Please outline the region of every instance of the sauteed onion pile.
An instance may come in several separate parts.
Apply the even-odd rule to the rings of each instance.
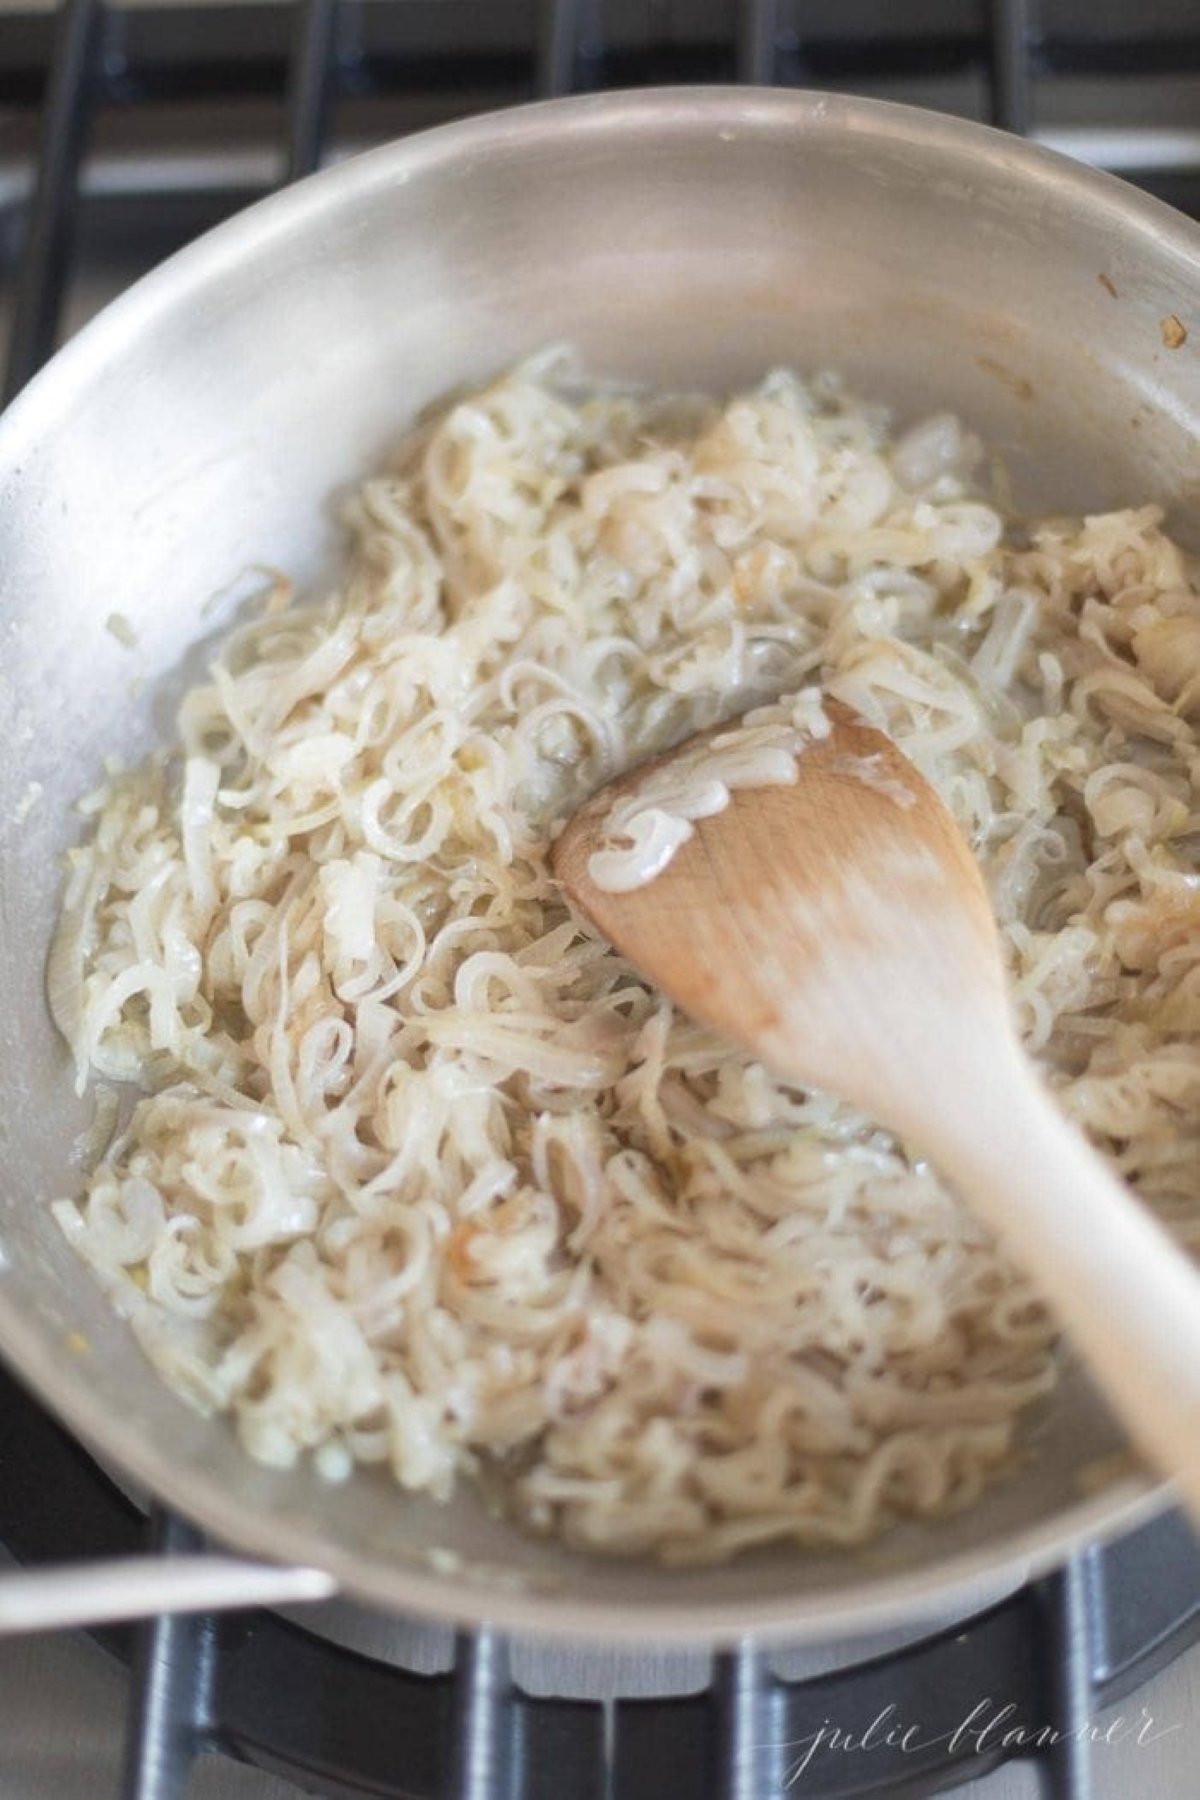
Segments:
[[[330,1480],[379,1462],[406,1488],[444,1497],[469,1476],[526,1525],[591,1549],[712,1560],[758,1543],[858,1544],[895,1519],[962,1509],[1019,1456],[1018,1417],[1056,1382],[1054,1322],[933,1171],[867,1120],[819,1092],[797,1092],[675,1012],[567,910],[546,869],[555,822],[622,767],[748,705],[820,687],[890,733],[946,798],[981,860],[1000,921],[1023,1033],[1068,1108],[1185,1242],[1200,1241],[1199,585],[1153,507],[1079,520],[1021,521],[983,498],[981,448],[947,415],[891,437],[888,417],[832,380],[779,373],[727,404],[586,385],[562,358],[545,357],[426,420],[349,505],[345,575],[336,594],[302,600],[275,586],[180,706],[177,743],[88,798],[89,841],[73,854],[50,985],[84,1082],[136,1083],[141,1095],[79,1197],[56,1213],[168,1381],[201,1408],[229,1412],[250,1455],[282,1467],[309,1453]]]

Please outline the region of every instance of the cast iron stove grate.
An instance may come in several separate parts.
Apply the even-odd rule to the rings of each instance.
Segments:
[[[459,1636],[451,1670],[429,1676],[370,1659],[270,1613],[165,1618],[96,1633],[105,1646],[133,1666],[123,1800],[182,1800],[196,1757],[208,1751],[248,1760],[326,1796],[391,1796],[405,1800],[765,1800],[791,1792],[832,1800],[871,1795],[906,1800],[947,1791],[1017,1755],[1036,1757],[1047,1800],[1088,1800],[1092,1716],[1127,1695],[1200,1636],[1200,1547],[1179,1518],[1167,1515],[958,1625],[879,1659],[805,1681],[783,1682],[753,1645],[716,1656],[711,1684],[699,1694],[606,1702],[538,1697],[513,1682],[505,1641],[488,1631]],[[15,14],[0,45],[0,103],[42,107],[34,192],[0,200],[0,257],[18,268],[5,394],[20,390],[57,342],[72,261],[80,239],[170,211],[165,242],[178,242],[275,185],[270,176],[214,183],[198,175],[162,192],[89,188],[84,161],[97,112],[159,107],[190,95],[283,98],[280,180],[303,176],[330,154],[332,108],[378,108],[377,128],[394,131],[434,116],[517,99],[630,82],[714,79],[850,84],[879,72],[974,71],[993,123],[1029,130],[1035,79],[1114,68],[1129,77],[1200,64],[1200,32],[1096,35],[1096,10],[1058,6],[1058,32],[1038,29],[1033,0],[992,0],[975,23],[905,35],[879,6],[877,30],[803,32],[804,6],[780,0],[739,0],[726,36],[676,30],[688,4],[641,0],[651,29],[625,44],[602,0],[447,6],[443,42],[408,56],[386,26],[434,9],[400,0],[305,0],[286,6],[106,9],[99,0],[66,0],[55,19]],[[146,1548],[204,1550],[189,1526],[160,1513],[147,1520],[15,1383],[0,1373],[0,1538],[21,1562],[128,1554]],[[1200,180],[1187,158],[1155,166],[1143,179],[1163,196],[1200,211]],[[818,1733],[830,1723],[859,1746],[852,1758]],[[919,1718],[919,1748],[902,1732]]]

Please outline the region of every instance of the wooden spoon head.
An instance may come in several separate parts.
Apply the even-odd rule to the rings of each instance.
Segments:
[[[551,849],[552,868],[568,896],[607,939],[661,991],[698,1020],[753,1052],[781,1075],[837,1093],[898,1128],[908,1130],[929,1108],[912,1090],[937,1079],[947,1054],[975,1067],[981,1035],[1007,1030],[1002,971],[993,916],[977,864],[946,805],[893,742],[836,701],[825,700],[830,733],[799,752],[795,784],[735,789],[725,810],[700,821],[664,872],[630,892],[612,893],[595,885],[588,866],[615,800],[639,787],[648,773],[697,745],[697,739],[628,773],[594,794],[573,816]]]

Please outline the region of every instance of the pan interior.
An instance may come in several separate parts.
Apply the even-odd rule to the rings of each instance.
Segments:
[[[1187,317],[1200,287],[1200,234],[1163,208],[1025,145],[911,110],[802,95],[716,90],[598,98],[518,111],[449,128],[341,166],[242,216],[150,277],[73,343],[0,424],[0,710],[9,727],[0,776],[0,1343],[40,1393],[116,1462],[234,1544],[331,1566],[355,1592],[400,1608],[607,1636],[713,1636],[762,1627],[809,1637],[937,1609],[973,1582],[1050,1559],[1084,1529],[1113,1528],[1147,1503],[1145,1484],[1114,1479],[1085,1502],[1080,1473],[1120,1447],[1120,1437],[1083,1378],[1072,1371],[1034,1430],[1030,1463],[968,1515],[935,1527],[908,1526],[855,1556],[764,1553],[715,1570],[682,1572],[588,1559],[519,1537],[465,1490],[450,1508],[406,1497],[381,1477],[330,1488],[305,1470],[285,1477],[249,1463],[222,1422],[202,1421],[162,1386],[52,1224],[44,1202],[79,1187],[77,1138],[88,1120],[43,1002],[43,962],[56,908],[60,854],[78,833],[68,805],[98,779],[105,754],[136,758],[169,727],[173,699],[264,564],[317,580],[338,553],[330,497],[375,464],[421,406],[554,340],[569,340],[596,371],[721,391],[779,365],[840,368],[863,394],[890,402],[900,422],[950,407],[1007,459],[1021,504],[1043,512],[1162,501],[1186,538],[1200,489],[1200,359],[1165,347],[1160,321]],[[105,625],[115,612],[133,628],[130,650]]]

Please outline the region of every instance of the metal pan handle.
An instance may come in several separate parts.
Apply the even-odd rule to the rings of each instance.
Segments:
[[[279,1566],[216,1555],[138,1556],[36,1569],[0,1572],[0,1636],[96,1625],[163,1614],[238,1609],[326,1599],[337,1593],[337,1583],[327,1572],[312,1568]]]

